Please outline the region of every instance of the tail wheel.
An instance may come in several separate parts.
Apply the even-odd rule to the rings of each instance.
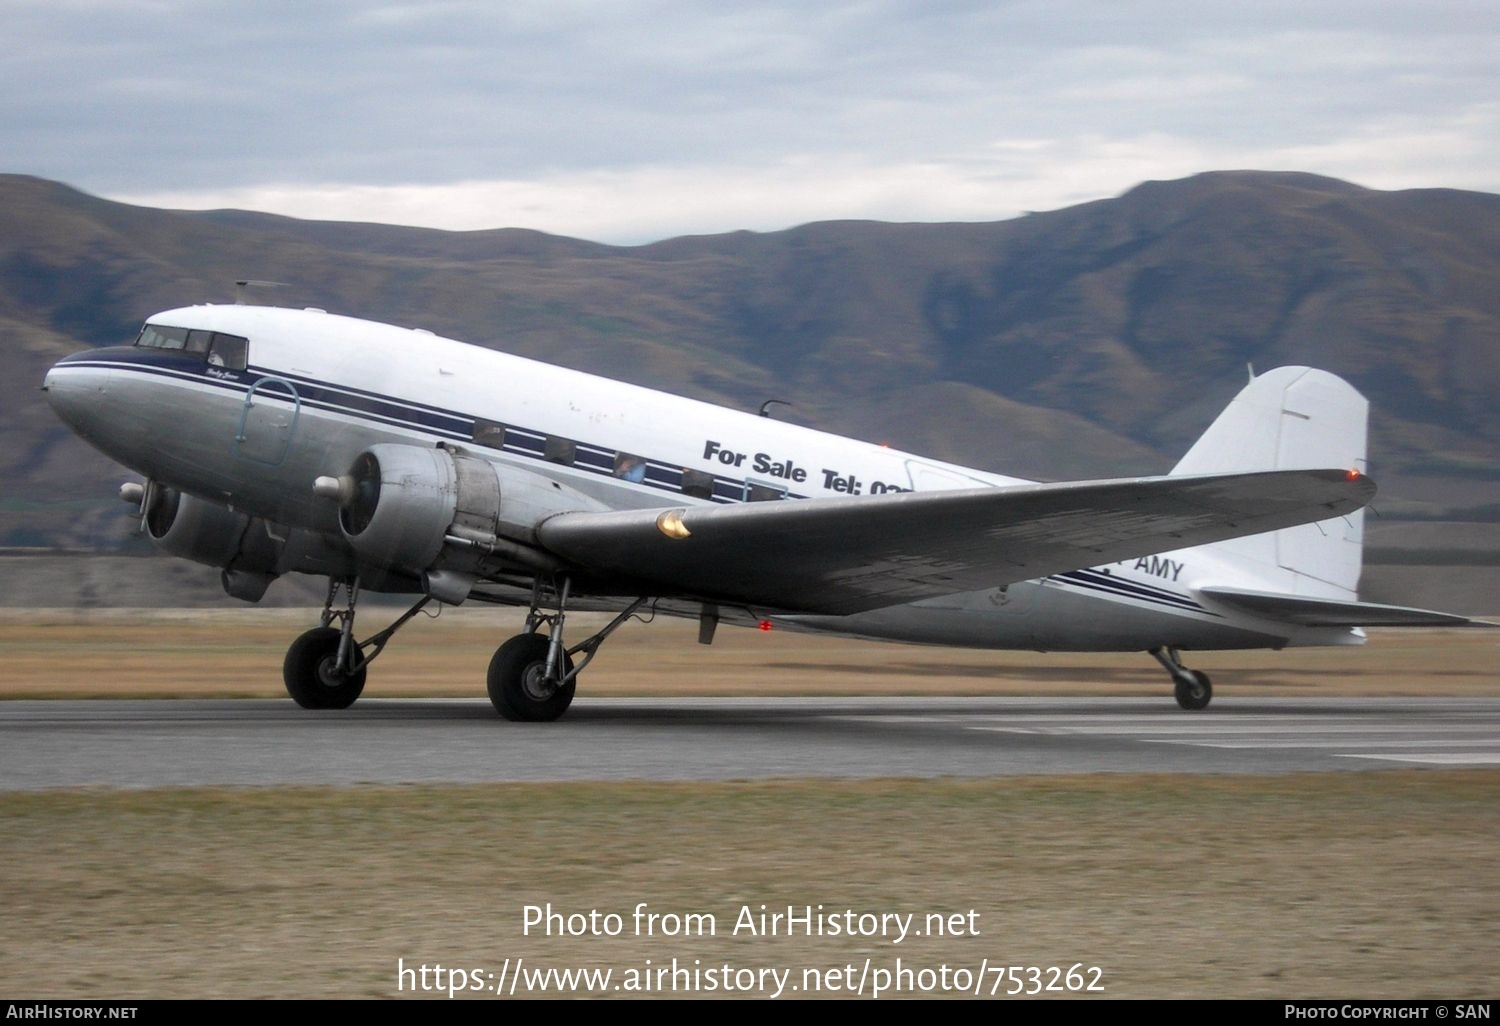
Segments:
[[[1187,669],[1185,677],[1177,677],[1175,684],[1175,695],[1177,703],[1185,710],[1195,711],[1204,709],[1210,704],[1212,697],[1212,687],[1210,679],[1203,671]]]

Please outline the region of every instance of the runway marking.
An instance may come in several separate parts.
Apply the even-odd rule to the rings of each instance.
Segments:
[[[1125,717],[1108,726],[1078,718],[1038,716],[1033,723],[1023,716],[992,717],[992,723],[973,723],[972,718],[934,717],[930,720],[960,725],[967,731],[1032,736],[1112,738],[1139,743],[1240,751],[1320,751],[1338,758],[1359,758],[1429,765],[1482,767],[1500,765],[1500,740],[1491,724],[1446,723],[1443,728],[1448,737],[1432,737],[1433,723],[1361,724],[1316,719],[1290,722],[1283,717],[1270,716],[1231,722],[1216,718],[1164,724],[1157,716]],[[872,722],[880,717],[861,717]]]
[[[1233,724],[1215,721],[1209,723],[1157,724],[1150,726],[1113,726],[1105,724],[1082,726],[1061,725],[1051,728],[1057,732],[1082,735],[1123,734],[1188,735],[1210,733],[1216,736],[1233,735],[1245,736],[1262,734],[1273,736],[1308,734],[1384,734],[1399,735],[1432,728],[1430,724],[1392,725],[1307,722],[1291,723],[1283,721],[1272,724]],[[1493,734],[1494,726],[1477,724],[1455,724],[1447,729],[1451,732]],[[1008,729],[978,725],[970,729]]]
[[[1333,748],[1347,747],[1351,743],[1347,740],[1318,741],[1314,740],[1286,741],[1269,740],[1264,742],[1198,742],[1199,746],[1227,749],[1274,748],[1296,749]],[[1386,747],[1391,748],[1414,747],[1472,747],[1476,740],[1482,743],[1489,743],[1500,747],[1500,739],[1467,739],[1460,740],[1426,739],[1420,740],[1398,741],[1367,740],[1359,742],[1361,747]],[[1154,743],[1171,744],[1192,743],[1173,739],[1145,739]]]
[[[1403,755],[1368,753],[1336,753],[1335,758],[1359,758],[1410,763],[1450,766],[1500,766],[1500,753],[1434,753]]]
[[[1186,714],[1175,723],[1160,716],[1111,716],[1109,723],[1099,723],[1099,716],[1061,716],[1042,714],[907,714],[885,715],[877,714],[831,714],[822,719],[864,724],[958,726],[969,730],[1090,735],[1100,734],[1123,735],[1187,735],[1205,733],[1217,735],[1378,734],[1398,735],[1433,729],[1432,719],[1408,724],[1350,723],[1347,718],[1301,716],[1294,720],[1284,716],[1266,716],[1223,718],[1208,715]],[[1448,733],[1475,733],[1493,736],[1495,728],[1491,723],[1443,722],[1443,730]]]

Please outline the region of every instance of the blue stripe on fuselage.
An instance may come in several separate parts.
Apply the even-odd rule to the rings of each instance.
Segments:
[[[1213,616],[1219,616],[1188,596],[1166,589],[1116,576],[1107,571],[1085,568],[1050,576],[1049,580],[1059,583],[1116,596],[1130,598],[1175,609],[1187,610]]]
[[[201,357],[176,351],[124,347],[76,354],[60,362],[66,366],[104,368],[203,384],[242,396],[258,385],[256,398],[290,403],[290,398],[266,387],[269,379],[289,382],[296,387],[301,405],[395,427],[411,429],[543,463],[546,433],[506,423],[504,447],[486,446],[474,440],[477,416],[265,367],[253,366],[242,372],[207,366]],[[613,477],[616,450],[573,439],[577,450],[573,467],[601,476]],[[648,457],[643,485],[674,494],[681,494],[683,471],[673,464]],[[745,502],[746,482],[712,475],[714,503]],[[788,498],[804,498],[808,496],[788,492]]]

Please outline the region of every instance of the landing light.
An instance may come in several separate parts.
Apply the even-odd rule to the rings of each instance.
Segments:
[[[663,535],[670,539],[678,540],[688,538],[691,533],[682,520],[685,510],[668,510],[657,517],[656,524]]]

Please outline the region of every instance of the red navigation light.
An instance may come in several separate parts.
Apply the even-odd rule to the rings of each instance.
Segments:
[[[758,624],[758,629],[763,632],[768,632],[773,629],[773,625],[771,621],[767,619],[763,619]]]
[[[1360,479],[1362,476],[1361,472],[1357,469],[1352,468],[1346,472],[1346,476],[1348,480],[1353,481]]]

